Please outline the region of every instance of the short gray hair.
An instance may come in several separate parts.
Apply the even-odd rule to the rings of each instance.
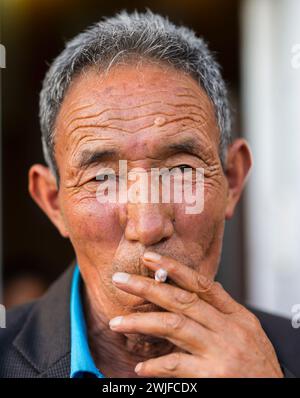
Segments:
[[[182,26],[177,26],[164,17],[148,10],[143,13],[134,12],[130,14],[123,11],[113,17],[105,18],[67,42],[65,48],[58,57],[54,59],[44,79],[40,97],[40,109],[39,114],[42,137],[43,152],[46,162],[54,174],[58,179],[58,172],[55,157],[55,149],[54,134],[56,118],[68,87],[73,77],[87,67],[96,65],[107,69],[126,57],[138,56],[151,59],[168,64],[191,75],[205,91],[213,104],[220,133],[220,141],[219,154],[224,168],[227,147],[231,140],[231,115],[226,86],[220,72],[220,67],[202,38],[198,38],[192,30]]]

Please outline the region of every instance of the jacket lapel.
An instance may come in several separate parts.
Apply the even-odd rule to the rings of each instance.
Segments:
[[[33,307],[23,327],[15,339],[14,344],[15,347],[39,374],[37,377],[69,377],[70,367],[70,296],[72,277],[74,269],[73,263],[63,274],[36,303]]]

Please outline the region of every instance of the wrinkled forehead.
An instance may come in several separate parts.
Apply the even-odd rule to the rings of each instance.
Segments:
[[[104,111],[106,106],[113,107],[113,112],[122,114],[122,109],[124,106],[126,114],[139,107],[147,106],[155,108],[159,111],[163,111],[162,107],[175,106],[178,112],[187,111],[189,106],[197,108],[199,112],[206,113],[206,118],[210,117],[214,118],[214,111],[212,103],[205,92],[192,77],[183,72],[164,65],[152,64],[140,64],[136,65],[118,65],[112,68],[106,73],[93,68],[87,69],[73,79],[68,89],[60,110],[59,119],[66,124],[71,121],[72,117],[76,114],[86,114],[88,107],[102,107]]]
[[[149,133],[154,134],[159,130],[166,133],[166,138],[172,133],[197,130],[207,139],[219,142],[219,132],[213,106],[205,92],[193,78],[182,72],[169,67],[143,64],[138,66],[115,66],[107,73],[102,73],[94,69],[87,70],[76,77],[72,82],[67,92],[57,118],[56,129],[58,135],[62,134],[73,142],[89,140],[94,136],[116,139],[119,132],[124,135]]]

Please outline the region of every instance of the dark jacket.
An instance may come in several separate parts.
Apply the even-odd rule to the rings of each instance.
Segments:
[[[28,304],[23,305],[7,312],[7,323],[5,329],[0,329],[0,377],[5,378],[9,377],[32,378],[69,378],[70,372],[70,293],[72,277],[74,267],[70,266],[64,273],[50,288],[44,296],[38,300]],[[280,363],[287,377],[300,377],[300,329],[293,329],[289,320],[276,316],[251,309],[261,322],[263,328],[274,346]]]

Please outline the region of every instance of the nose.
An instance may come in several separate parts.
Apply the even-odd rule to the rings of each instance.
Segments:
[[[157,204],[141,203],[131,204],[133,203],[127,205],[127,218],[125,230],[125,239],[133,241],[138,241],[143,245],[147,246],[159,243],[162,240],[171,237],[174,231],[172,209],[166,204]]]

